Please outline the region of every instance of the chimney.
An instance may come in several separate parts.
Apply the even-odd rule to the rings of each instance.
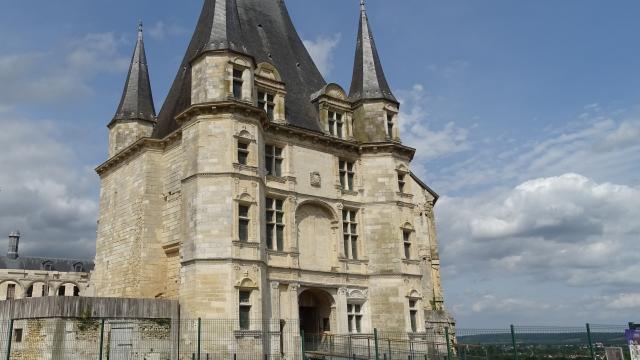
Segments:
[[[16,232],[12,232],[9,236],[9,244],[7,256],[10,259],[17,259],[18,257],[18,251],[20,236],[20,232],[18,231],[14,231]]]

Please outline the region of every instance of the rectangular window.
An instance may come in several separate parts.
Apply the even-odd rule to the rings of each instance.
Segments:
[[[357,211],[353,210],[343,210],[343,225],[344,247],[344,254],[346,258],[356,260],[358,259],[358,230],[357,215]]]
[[[343,138],[343,131],[344,125],[343,118],[343,114],[332,111],[328,111],[328,117],[329,131],[330,135],[335,136],[339,138]]]
[[[239,215],[238,221],[239,229],[239,240],[243,242],[247,242],[249,238],[249,227],[250,223],[249,210],[249,206],[243,205],[238,205]]]
[[[362,333],[362,305],[358,304],[347,304],[348,324],[348,329],[350,333]]]
[[[284,251],[284,219],[283,200],[267,198],[266,201],[267,213],[267,248],[271,250],[280,251]]]
[[[8,284],[7,287],[7,293],[6,298],[7,300],[14,299],[15,299],[16,285],[14,284]]]
[[[243,70],[233,68],[233,97],[236,99],[242,99],[243,79]]]
[[[282,175],[283,153],[283,149],[277,146],[267,145],[265,148],[265,158],[266,168],[267,174],[272,176],[281,177]]]
[[[415,300],[409,300],[410,315],[411,329],[412,332],[417,332],[417,324],[418,326],[417,317],[418,312],[417,307],[417,301]]]
[[[250,323],[251,303],[250,299],[251,295],[251,291],[239,291],[239,325],[241,330],[250,330]]]
[[[49,290],[49,286],[46,284],[44,284],[42,285],[41,296],[44,297],[48,296]]]
[[[249,150],[249,144],[244,142],[238,142],[238,163],[242,165],[246,165],[248,164]]]
[[[386,121],[387,127],[387,136],[392,139],[394,136],[394,127],[393,116],[395,116],[391,113],[387,113]]]
[[[275,104],[274,99],[275,99],[274,95],[263,91],[258,91],[258,106],[266,111],[269,120],[273,122],[274,116]]]
[[[22,342],[23,338],[23,329],[14,329],[14,340],[17,344],[18,343]]]
[[[66,287],[65,285],[61,285],[58,289],[58,296],[65,296],[66,292]]]
[[[355,179],[354,163],[344,160],[339,160],[339,168],[340,184],[343,190],[354,191],[354,177]]]
[[[408,230],[403,230],[403,235],[404,251],[404,255],[407,260],[411,259],[411,241],[412,231]]]
[[[406,174],[402,173],[398,173],[398,184],[400,194],[405,192],[406,183],[405,180]]]

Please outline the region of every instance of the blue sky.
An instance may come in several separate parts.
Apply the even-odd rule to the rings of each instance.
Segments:
[[[640,48],[638,44],[640,3],[628,0],[609,2],[588,0],[488,1],[368,0],[369,15],[388,79],[402,103],[403,141],[419,150],[413,168],[442,195],[437,211],[447,305],[463,327],[538,324],[627,323],[640,309],[640,247],[637,243],[640,233]],[[0,14],[0,141],[5,144],[0,162],[0,234],[19,228],[24,232],[23,252],[56,256],[93,256],[99,180],[92,169],[106,158],[107,125],[117,107],[134,43],[138,18],[145,21],[146,43],[157,109],[161,105],[182,57],[201,7],[201,0],[165,1],[8,1]],[[287,0],[289,10],[299,31],[327,79],[349,88],[358,18],[358,0]]]

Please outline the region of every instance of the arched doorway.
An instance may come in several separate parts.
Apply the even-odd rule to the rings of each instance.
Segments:
[[[316,289],[309,289],[302,292],[299,297],[299,306],[300,328],[307,334],[320,334],[331,331],[333,319],[334,301],[332,296],[324,290]]]

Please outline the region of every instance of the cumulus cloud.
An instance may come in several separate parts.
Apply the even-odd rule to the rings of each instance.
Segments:
[[[481,267],[488,271],[494,270],[506,274],[526,275],[534,280],[554,280],[562,282],[568,286],[628,286],[640,284],[640,279],[630,273],[640,270],[637,260],[640,256],[640,249],[637,245],[637,236],[640,232],[640,223],[634,220],[640,216],[640,188],[608,183],[599,183],[578,174],[565,174],[560,176],[536,179],[525,182],[511,189],[464,198],[444,197],[439,205],[440,228],[443,245],[443,257],[452,260],[444,263],[455,273]]]
[[[125,41],[111,33],[101,34],[89,34],[81,39],[70,41],[67,46],[60,49],[52,49],[47,52],[38,52],[19,54],[0,55],[0,107],[8,108],[22,104],[29,104],[48,103],[73,99],[91,94],[92,90],[90,84],[91,79],[99,72],[121,72],[127,69],[129,61],[128,56],[121,55],[119,51]]]
[[[340,42],[342,36],[340,32],[329,36],[325,35],[320,36],[314,40],[304,40],[303,42],[321,73],[326,77],[330,74],[334,67],[333,56],[334,58],[334,50]]]
[[[22,230],[21,254],[66,257],[91,257],[94,251],[97,205],[93,187],[96,180],[91,169],[78,168],[73,150],[60,138],[51,122],[35,122],[27,119],[2,116],[0,120],[3,130],[0,134],[0,141],[3,145],[3,154],[0,158],[0,235],[6,244],[6,235],[11,231],[17,229]]]

